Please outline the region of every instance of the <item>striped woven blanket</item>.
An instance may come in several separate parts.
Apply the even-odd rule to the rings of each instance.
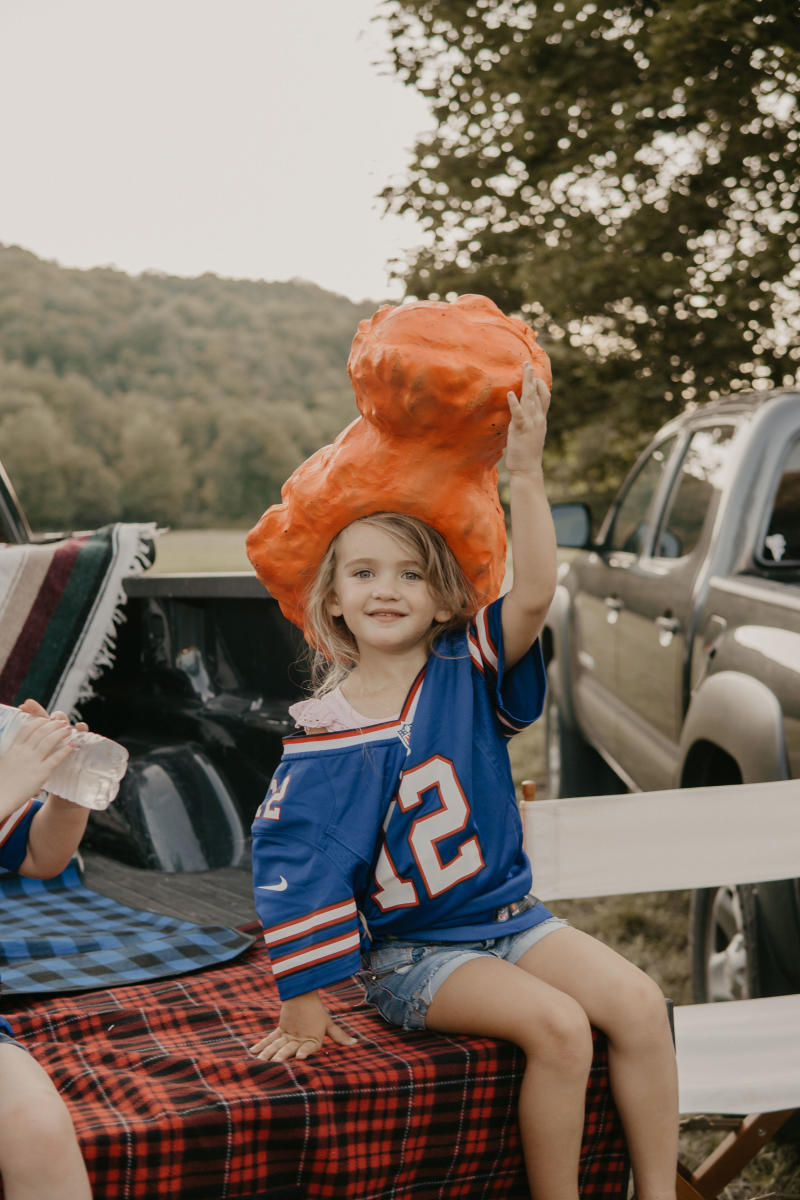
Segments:
[[[140,572],[150,562],[155,525],[114,524],[88,534],[81,534],[50,543],[19,545],[0,544],[0,703],[17,704],[31,697],[50,709],[59,708],[73,715],[80,702],[91,696],[91,682],[112,660],[116,626],[122,618],[123,577]]]

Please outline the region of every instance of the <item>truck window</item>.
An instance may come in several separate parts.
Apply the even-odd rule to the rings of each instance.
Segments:
[[[0,476],[0,543],[17,543],[20,539],[18,531],[15,527],[13,517],[12,499],[6,486],[7,481],[4,476]]]
[[[797,566],[800,562],[800,441],[796,441],[789,451],[777,489],[760,558],[766,562]]]
[[[14,542],[13,532],[9,523],[6,512],[4,507],[0,503],[0,543],[10,543]]]
[[[690,554],[699,540],[713,496],[720,489],[735,425],[701,428],[692,435],[683,458],[656,540],[654,553],[657,557],[678,558]]]
[[[676,440],[674,436],[656,446],[627,485],[618,504],[605,544],[606,549],[641,554],[645,546],[649,529],[648,516],[654,496],[674,448]]]

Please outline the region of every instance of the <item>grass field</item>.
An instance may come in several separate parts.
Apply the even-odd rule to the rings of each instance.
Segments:
[[[691,1002],[688,939],[690,893],[670,892],[561,902],[553,906],[557,914],[616,949],[651,975],[675,1004]],[[178,530],[165,532],[158,538],[154,573],[186,573],[251,570],[244,548],[245,529],[226,530]],[[755,1161],[721,1195],[721,1200],[800,1200],[800,1141],[796,1133],[764,1148]],[[510,746],[512,772],[518,789],[523,779],[532,778],[543,788],[547,782],[542,721],[513,739]],[[720,1133],[681,1132],[681,1157],[692,1166],[720,1141]]]
[[[158,574],[245,571],[253,571],[245,552],[245,529],[213,529],[208,530],[168,530],[160,534],[156,542],[156,559],[151,571]]]

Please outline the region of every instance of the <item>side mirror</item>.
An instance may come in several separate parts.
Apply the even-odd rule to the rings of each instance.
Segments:
[[[582,503],[564,503],[552,505],[551,511],[555,527],[557,546],[565,548],[583,549],[590,545],[591,524],[591,515],[588,506]]]

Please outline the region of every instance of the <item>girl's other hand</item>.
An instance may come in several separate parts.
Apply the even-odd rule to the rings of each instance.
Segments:
[[[550,392],[545,382],[537,377],[530,362],[523,364],[523,379],[520,397],[513,392],[508,392],[508,400],[511,417],[506,448],[506,467],[510,473],[541,472],[541,461],[547,426],[547,417],[550,401]]]
[[[357,1040],[345,1032],[333,1019],[322,1004],[315,992],[282,1002],[279,1026],[249,1048],[250,1053],[265,1061],[284,1061],[290,1058],[306,1059],[319,1051],[326,1036],[339,1045],[355,1045]]]

